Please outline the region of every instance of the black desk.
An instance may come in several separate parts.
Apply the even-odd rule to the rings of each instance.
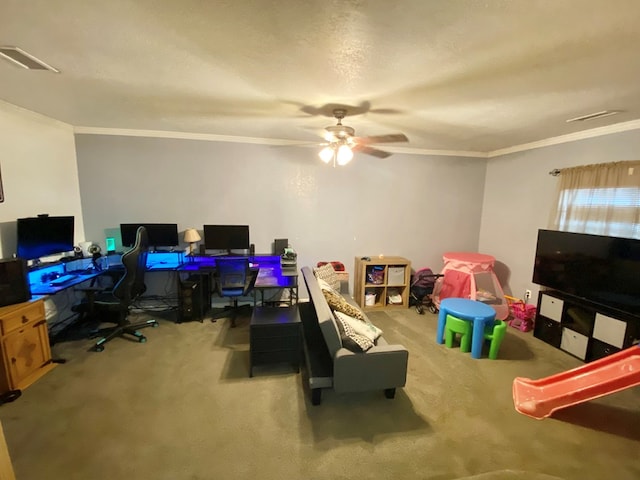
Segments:
[[[279,265],[268,267],[260,268],[258,274],[254,288],[254,306],[256,306],[256,297],[255,292],[260,292],[261,299],[260,304],[264,306],[264,291],[270,289],[285,289],[289,291],[289,306],[296,304],[298,300],[298,274],[295,268],[283,268]]]
[[[30,284],[31,292],[34,295],[53,295],[69,288],[76,286],[89,280],[92,280],[103,274],[103,271],[94,271],[90,273],[73,273],[77,277],[61,285],[52,285],[48,282],[42,282]]]
[[[65,263],[61,262],[41,267],[29,272],[30,287],[32,295],[54,295],[62,291],[96,279],[102,275],[110,275],[115,283],[119,274],[125,272],[118,255],[101,256],[101,264],[106,268],[102,270],[94,269],[91,259],[80,259]],[[201,287],[199,291],[200,308],[195,312],[201,319],[208,312],[211,302],[211,295],[215,288],[213,276],[215,272],[215,256],[201,256],[185,257],[179,252],[148,253],[147,262],[147,272],[176,272],[178,294],[180,294],[183,280],[181,274],[200,277]],[[282,268],[279,255],[259,254],[248,257],[251,267],[258,272],[253,294],[253,306],[257,305],[257,294],[260,294],[260,305],[265,305],[264,292],[270,289],[287,289],[289,293],[288,305],[296,305],[298,298],[298,273],[296,268]],[[75,278],[61,285],[51,285],[50,281],[44,280],[42,276],[53,273],[61,275],[74,274]],[[91,298],[93,282],[90,288],[82,288]]]
[[[253,293],[253,302],[254,308],[257,304],[257,298],[256,293],[259,292],[260,296],[260,305],[264,305],[264,294],[265,290],[274,289],[287,289],[289,292],[289,300],[288,302],[290,306],[296,304],[298,299],[298,270],[294,267],[282,268],[279,255],[265,254],[255,254],[255,255],[241,258],[248,258],[252,269],[258,271]],[[215,256],[209,256],[196,255],[188,257],[186,262],[177,270],[180,272],[187,272],[202,275],[208,275],[211,280],[215,272]],[[209,284],[213,287],[214,283],[212,280]]]

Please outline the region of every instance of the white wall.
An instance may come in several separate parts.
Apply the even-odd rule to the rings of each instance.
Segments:
[[[413,262],[414,268],[428,266],[438,271],[442,265],[442,252],[454,250],[473,251],[477,249],[484,185],[485,163],[484,159],[395,154],[384,160],[358,154],[348,166],[332,168],[320,162],[314,149],[174,139],[76,134],[79,178],[87,238],[104,245],[104,236],[119,236],[118,224],[129,222],[163,222],[178,223],[180,231],[192,227],[202,230],[203,224],[249,224],[251,237],[257,252],[270,252],[274,238],[287,238],[298,253],[300,265],[312,265],[321,260],[336,260],[344,262],[348,270],[352,270],[355,256],[386,254],[405,256]]]
[[[488,162],[479,246],[481,252],[494,255],[499,263],[497,271],[505,289],[521,299],[526,288],[533,291],[532,303],[536,302],[539,287],[531,282],[538,229],[547,227],[558,178],[548,174],[552,169],[572,166],[640,159],[640,129],[516,153],[492,159]]]
[[[3,258],[11,257],[16,251],[16,219],[46,213],[53,215],[71,215],[75,217],[75,243],[84,240],[84,232],[73,130],[71,126],[0,101],[0,141],[1,149],[0,164],[5,200],[0,206],[0,251]],[[44,304],[49,327],[55,329],[57,325],[63,325],[72,315],[69,308],[81,298],[72,289],[67,289],[64,293],[48,298]]]
[[[16,252],[16,219],[46,213],[53,215],[75,215],[76,242],[84,239],[84,234],[73,130],[71,126],[0,101],[0,164],[5,200],[0,206],[0,252],[3,258],[11,257]]]

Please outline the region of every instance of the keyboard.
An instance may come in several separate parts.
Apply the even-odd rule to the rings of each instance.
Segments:
[[[50,284],[52,286],[60,286],[78,278],[78,275],[72,274],[68,274],[57,278],[51,281]]]

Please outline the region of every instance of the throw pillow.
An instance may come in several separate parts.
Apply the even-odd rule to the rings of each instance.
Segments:
[[[340,291],[340,281],[336,273],[331,264],[326,264],[320,267],[316,267],[313,269],[315,277],[318,279],[322,279],[326,281],[330,285],[333,290]]]
[[[374,346],[374,343],[366,337],[355,332],[351,326],[336,315],[336,323],[341,336],[342,346],[355,353],[365,352]]]
[[[329,284],[328,282],[322,279],[317,279],[319,285],[322,291],[323,290],[327,290],[332,292],[338,294]]]
[[[356,307],[347,302],[341,295],[329,290],[323,290],[322,292],[331,310],[341,312],[358,319],[363,320],[365,319],[364,314]]]
[[[341,312],[334,312],[334,315],[342,321],[346,323],[358,334],[366,337],[375,344],[376,340],[382,335],[383,331],[367,320],[361,320],[349,316]]]

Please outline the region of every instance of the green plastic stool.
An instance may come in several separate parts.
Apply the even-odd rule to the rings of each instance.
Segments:
[[[500,320],[496,320],[493,326],[487,327],[485,329],[484,335],[484,339],[490,341],[490,346],[488,358],[495,360],[497,357],[500,346],[504,337],[506,333],[507,327],[507,323]]]
[[[470,352],[473,326],[472,322],[460,319],[451,315],[447,314],[445,325],[445,344],[447,348],[452,348],[455,335],[460,334],[461,335],[460,342],[460,350],[465,353]]]

